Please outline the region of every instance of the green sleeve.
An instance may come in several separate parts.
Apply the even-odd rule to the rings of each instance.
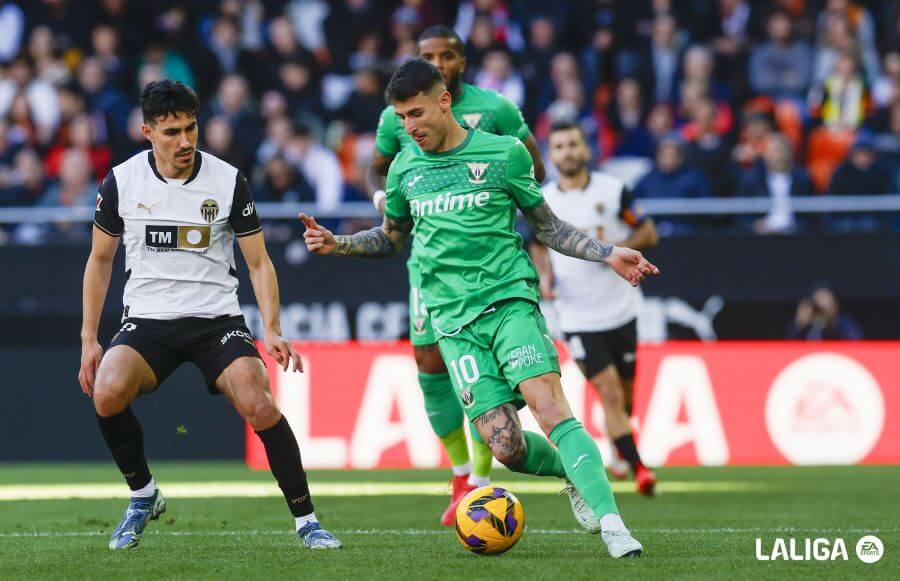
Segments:
[[[525,145],[517,139],[514,145],[510,150],[507,160],[506,173],[508,188],[518,207],[524,210],[530,209],[541,204],[544,200],[540,186],[536,180],[533,161]]]
[[[506,96],[500,95],[497,113],[497,122],[502,134],[516,137],[524,142],[531,133],[518,106]]]
[[[403,219],[411,217],[410,210],[408,202],[400,189],[396,168],[398,164],[395,158],[389,169],[386,181],[386,196],[385,215],[390,218],[397,219]]]
[[[381,113],[376,131],[375,146],[377,150],[382,156],[390,158],[395,156],[401,151],[401,145],[398,138],[397,125],[397,118],[392,107],[387,107]]]

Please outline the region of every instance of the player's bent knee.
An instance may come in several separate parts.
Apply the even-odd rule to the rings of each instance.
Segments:
[[[607,409],[620,409],[625,403],[623,390],[618,383],[604,378],[600,379],[594,378],[592,382],[596,389],[601,400],[601,404]]]
[[[103,383],[98,382],[95,386],[93,396],[93,400],[95,411],[100,417],[109,417],[122,412],[130,403],[127,393],[127,389],[123,386],[118,386],[112,383],[103,382]]]
[[[238,410],[255,431],[259,431],[273,427],[281,419],[281,413],[276,404],[269,398],[258,398],[249,405]]]
[[[445,373],[447,370],[440,353],[439,349],[435,343],[430,345],[414,346],[414,354],[419,372],[434,374]]]

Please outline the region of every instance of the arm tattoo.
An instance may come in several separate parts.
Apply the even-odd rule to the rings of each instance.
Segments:
[[[593,238],[566,222],[559,219],[545,201],[539,206],[524,212],[525,216],[533,231],[536,239],[548,247],[562,254],[573,257],[596,262],[604,262],[612,253],[613,245]]]
[[[336,246],[335,255],[369,258],[385,258],[397,253],[401,249],[411,230],[413,222],[409,219],[397,220],[386,217],[383,225],[351,235],[335,235]]]
[[[484,427],[490,429],[490,435],[484,440],[497,458],[503,460],[507,463],[512,462],[518,464],[522,460],[525,449],[524,439],[515,408],[510,404],[503,404],[488,411],[474,420],[476,428]]]

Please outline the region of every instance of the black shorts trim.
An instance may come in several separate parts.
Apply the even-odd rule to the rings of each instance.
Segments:
[[[171,320],[162,320],[139,318],[125,318],[119,331],[110,342],[109,346],[126,345],[136,350],[148,362],[156,377],[158,387],[181,363],[190,362],[197,366],[203,375],[210,393],[215,394],[221,393],[214,384],[221,374],[234,360],[246,356],[261,358],[243,316],[224,316],[212,319],[196,317],[189,317]]]
[[[621,327],[606,331],[565,333],[568,348],[570,353],[579,365],[588,379],[602,371],[610,365],[614,365],[622,379],[630,380],[635,378],[637,339],[636,318]]]

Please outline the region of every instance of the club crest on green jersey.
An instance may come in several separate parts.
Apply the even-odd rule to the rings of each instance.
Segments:
[[[477,184],[481,184],[485,183],[484,175],[490,163],[486,163],[468,162],[467,165],[471,173],[472,177],[469,179],[470,183]]]
[[[466,125],[470,128],[475,129],[478,125],[482,117],[482,113],[469,113],[467,114],[462,114],[461,116]]]

